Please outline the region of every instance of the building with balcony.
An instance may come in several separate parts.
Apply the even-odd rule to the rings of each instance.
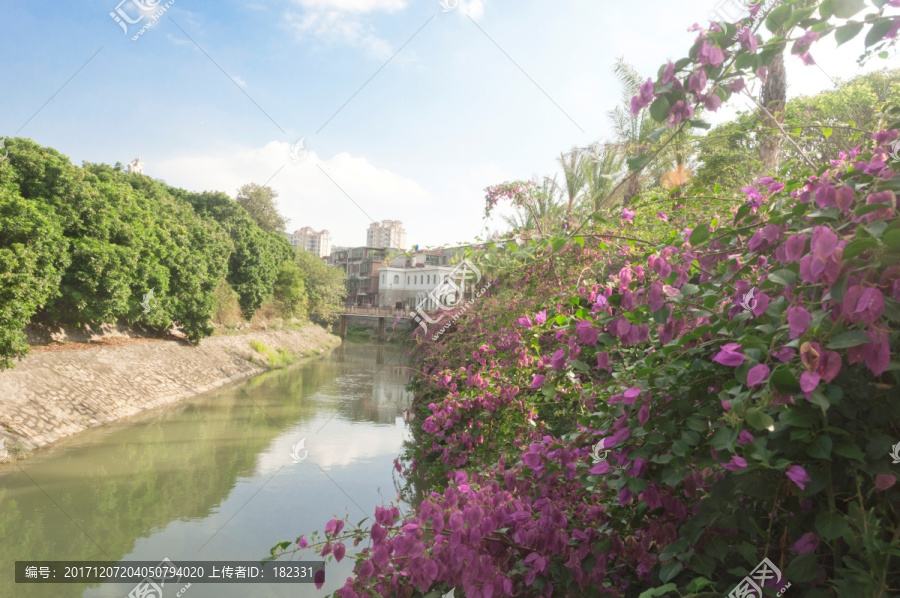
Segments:
[[[370,223],[366,236],[366,247],[389,248],[406,249],[406,232],[402,225],[402,221],[384,220],[385,221]]]

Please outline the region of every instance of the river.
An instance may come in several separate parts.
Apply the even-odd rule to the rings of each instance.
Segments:
[[[13,567],[15,560],[174,561],[260,560],[277,542],[322,529],[329,518],[348,514],[354,522],[374,515],[374,507],[396,497],[393,463],[408,435],[401,413],[410,403],[404,354],[394,346],[343,344],[327,357],[311,360],[182,402],[68,438],[17,463],[0,464],[0,596],[125,598],[135,584],[14,584]],[[352,570],[352,559],[327,565],[325,586],[319,591],[311,584],[193,584],[181,594],[184,598],[322,596],[340,587]],[[168,584],[164,596],[168,598],[184,587]],[[303,439],[305,448],[292,452],[292,447]]]

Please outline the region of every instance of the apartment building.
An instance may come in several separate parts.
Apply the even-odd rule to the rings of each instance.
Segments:
[[[293,246],[310,251],[322,259],[330,255],[332,251],[329,230],[324,230],[317,232],[310,227],[305,227],[287,235],[290,242]]]
[[[366,238],[366,247],[406,249],[406,233],[401,221],[385,220],[384,221],[371,223],[367,231]]]

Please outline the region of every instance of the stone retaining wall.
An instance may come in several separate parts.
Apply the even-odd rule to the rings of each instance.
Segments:
[[[205,338],[198,347],[174,340],[155,340],[123,345],[69,350],[35,352],[18,362],[13,370],[0,371],[0,438],[5,438],[5,449],[0,444],[0,460],[4,459],[6,450],[17,445],[27,450],[32,450],[78,432],[190,397],[265,372],[264,359],[250,345],[254,339],[273,349],[286,348],[299,355],[323,353],[340,344],[340,339],[318,326],[310,325],[299,331],[270,331]]]

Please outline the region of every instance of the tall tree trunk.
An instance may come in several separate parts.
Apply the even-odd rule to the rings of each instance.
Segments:
[[[760,159],[765,170],[772,171],[779,167],[782,141],[780,127],[784,120],[786,103],[786,76],[784,52],[776,54],[769,67],[767,79],[762,89],[762,97],[761,102],[765,109],[760,111],[760,115],[764,130],[762,141],[760,145]]]

